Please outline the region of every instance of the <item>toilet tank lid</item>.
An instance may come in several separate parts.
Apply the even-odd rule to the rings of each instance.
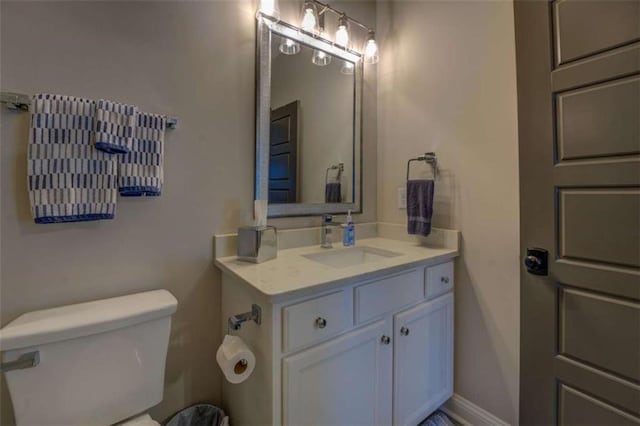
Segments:
[[[19,349],[105,332],[164,317],[169,316],[177,310],[177,300],[168,290],[155,290],[135,294],[35,311],[21,315],[0,330],[0,351]]]

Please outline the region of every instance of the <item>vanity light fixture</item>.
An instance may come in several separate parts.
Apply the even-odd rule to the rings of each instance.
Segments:
[[[297,42],[285,37],[282,37],[279,47],[279,51],[284,54],[289,55],[294,55],[300,52],[301,48],[300,44]]]
[[[312,60],[313,64],[320,66],[325,66],[331,63],[331,55],[321,50],[314,50]]]
[[[314,34],[318,33],[318,29],[317,25],[318,21],[318,16],[315,3],[311,1],[305,1],[303,8],[303,17],[301,23],[301,28],[306,31],[310,33]]]
[[[338,20],[338,28],[335,35],[335,42],[339,45],[348,49],[349,39],[348,20],[345,14],[342,14]]]
[[[346,75],[350,75],[354,74],[355,66],[355,64],[349,61],[344,60],[341,69],[341,73]]]
[[[312,63],[319,66],[325,66],[331,64],[332,56],[324,51],[317,49],[313,50]],[[324,15],[321,15],[319,19],[319,34],[321,38],[328,40],[328,36],[325,31],[324,22]]]
[[[275,26],[281,29],[275,32],[281,35],[281,40],[279,46],[279,51],[287,55],[295,55],[301,51],[301,43],[295,40],[304,40],[306,36],[319,40],[328,45],[326,50],[315,49],[312,56],[312,62],[319,66],[328,65],[332,59],[330,52],[339,49],[355,54],[361,57],[355,61],[361,60],[368,64],[375,64],[379,62],[379,49],[375,37],[375,33],[372,29],[329,5],[317,0],[303,0],[302,12],[300,26],[296,26],[280,20],[278,0],[260,0],[260,5],[256,18],[262,20],[269,26]],[[351,45],[353,41],[351,40],[350,25],[367,31],[367,39],[359,53],[352,50]],[[337,17],[337,29],[335,33],[335,38],[332,42],[325,31],[324,20],[325,15],[329,12]],[[354,62],[344,61],[340,71],[344,74],[353,74],[356,67]],[[302,38],[292,35],[292,31],[299,32]]]
[[[364,49],[364,62],[368,64],[375,64],[379,62],[378,47],[375,38],[375,34],[373,30],[370,30],[368,34],[367,40]]]

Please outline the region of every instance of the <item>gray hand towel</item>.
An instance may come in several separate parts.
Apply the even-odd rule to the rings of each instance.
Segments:
[[[331,183],[327,183],[325,187],[325,203],[342,203],[341,194],[341,182],[333,182]]]
[[[407,181],[407,205],[408,227],[408,234],[415,235],[428,236],[431,231],[431,222],[433,210],[434,180],[423,180],[411,180]]]

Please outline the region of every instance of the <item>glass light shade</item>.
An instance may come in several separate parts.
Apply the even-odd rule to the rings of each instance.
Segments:
[[[378,48],[375,39],[369,39],[366,44],[364,51],[364,62],[370,64],[375,64],[379,62]]]
[[[278,0],[260,0],[260,5],[259,12],[266,15],[279,19],[279,13]]]
[[[339,26],[338,30],[336,32],[335,40],[336,44],[340,45],[344,47],[347,47],[349,42],[349,36],[348,29],[344,26]]]
[[[350,75],[354,74],[355,66],[355,64],[351,62],[347,61],[343,61],[343,64],[341,68],[341,73],[346,75]]]
[[[321,50],[314,50],[312,60],[313,64],[320,66],[325,66],[330,64],[332,59],[331,55]]]
[[[300,52],[301,48],[300,44],[290,39],[282,37],[279,47],[279,51],[284,54],[289,55],[294,55]]]
[[[349,43],[349,39],[348,22],[346,16],[342,15],[339,19],[338,24],[338,28],[336,32],[335,39],[335,43],[343,47],[347,48]]]
[[[317,27],[318,19],[316,9],[314,4],[310,2],[305,2],[303,9],[303,16],[301,24],[301,28],[306,31],[312,33],[316,34],[318,29]]]

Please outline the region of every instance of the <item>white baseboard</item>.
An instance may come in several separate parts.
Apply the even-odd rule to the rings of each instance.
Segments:
[[[457,394],[454,394],[440,409],[456,421],[464,426],[508,426],[508,424],[491,413],[474,404]]]

